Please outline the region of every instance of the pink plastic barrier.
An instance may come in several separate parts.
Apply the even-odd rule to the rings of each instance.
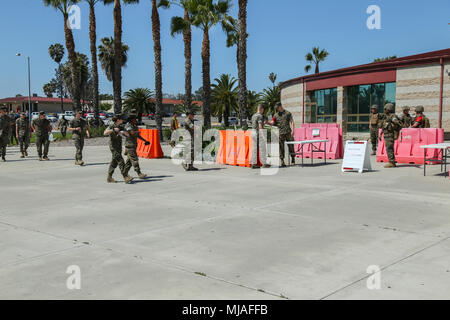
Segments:
[[[327,149],[325,150],[327,151],[326,155],[327,159],[339,159],[343,158],[343,153],[344,149],[343,146],[342,129],[335,127],[329,127],[313,128],[303,127],[295,129],[295,133],[294,135],[295,141],[316,140],[329,140],[326,144]],[[304,158],[311,158],[312,154],[312,145],[306,144],[303,148]],[[325,143],[317,143],[313,145],[323,151],[325,147]],[[322,153],[314,153],[314,158],[322,159],[325,155]],[[301,147],[300,145],[295,145],[296,153],[300,151]],[[313,135],[313,130],[319,129],[319,135]]]
[[[305,123],[300,126],[303,128],[340,128],[340,125],[336,123]]]
[[[444,142],[444,129],[438,129],[434,128],[428,129],[419,129],[410,128],[401,130],[399,139],[395,143],[394,152],[395,150],[396,160],[398,163],[409,164],[424,164],[424,150],[421,146],[440,143]],[[384,137],[379,144],[377,152],[377,162],[388,162],[388,158],[386,152]],[[439,151],[435,149],[428,149],[426,157],[429,158],[438,158]],[[427,164],[433,164],[428,162]]]

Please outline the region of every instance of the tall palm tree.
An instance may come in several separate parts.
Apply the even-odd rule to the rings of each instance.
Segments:
[[[237,110],[238,102],[238,90],[236,86],[237,79],[228,74],[222,74],[220,77],[215,79],[216,84],[212,84],[212,97],[213,102],[216,107],[216,113],[223,115],[225,126],[228,127],[229,125],[229,117],[232,111]]]
[[[269,74],[269,79],[272,83],[274,87],[275,85],[275,83],[277,78],[277,74],[276,74],[272,72],[272,73]]]
[[[70,64],[72,82],[76,84],[76,83],[80,83],[76,70],[77,62],[77,55],[75,49],[75,44],[72,31],[69,24],[69,12],[70,6],[80,2],[82,0],[43,0],[45,6],[50,6],[61,12],[63,16],[66,47],[68,51],[68,56]],[[75,109],[81,109],[81,89],[75,86],[71,92],[74,108]]]
[[[97,39],[96,28],[96,24],[95,5],[101,0],[84,0],[88,3],[90,10],[89,22],[90,22],[89,28],[90,46],[92,65],[91,72],[93,92],[92,94],[93,96],[92,102],[95,115],[96,119],[98,117],[99,107],[99,78],[98,73],[97,50],[97,45],[96,43]]]
[[[114,108],[116,113],[120,113],[122,110],[122,56],[121,52],[122,50],[122,15],[121,0],[103,0],[104,4],[109,4],[114,3],[114,14],[113,12],[114,20],[114,52],[118,54],[115,56],[114,65],[114,72],[115,74],[113,82]],[[125,4],[138,3],[140,0],[122,0]]]
[[[137,88],[126,92],[125,91],[124,111],[128,112],[134,109],[137,110],[139,123],[141,123],[142,117],[142,113],[146,113],[153,112],[154,106],[151,100],[152,96],[153,98],[153,93],[150,89],[146,88]]]
[[[251,119],[251,116],[257,112],[257,107],[261,100],[261,94],[254,91],[248,91],[247,98],[247,113],[248,119]]]
[[[49,54],[53,61],[54,60],[58,65],[58,68],[60,74],[61,72],[61,62],[65,54],[65,50],[63,45],[58,43],[54,44],[49,47]],[[61,112],[64,112],[63,95],[63,82],[61,76],[58,85],[60,90],[61,108]]]
[[[171,23],[171,35],[174,36],[177,34],[182,34],[183,36],[184,47],[185,65],[185,89],[184,104],[189,108],[192,104],[192,40],[191,19],[190,14],[188,10],[188,0],[180,0],[179,2],[180,6],[184,9],[184,16],[182,17],[176,16],[172,18]]]
[[[202,51],[202,74],[203,80],[204,100],[203,111],[204,125],[207,129],[211,127],[211,116],[210,112],[211,100],[210,58],[210,42],[209,31],[214,25],[221,24],[224,30],[230,29],[226,26],[230,24],[231,18],[228,14],[232,5],[230,0],[187,0],[186,3],[188,10],[191,16],[191,24],[196,27],[200,28],[203,32]]]
[[[262,94],[262,100],[263,104],[265,107],[265,114],[272,113],[270,114],[274,115],[276,111],[276,104],[281,101],[280,100],[280,91],[278,86],[274,86],[274,87],[265,88]]]
[[[305,58],[309,63],[309,65],[305,66],[305,72],[308,72],[307,73],[311,70],[312,66],[310,65],[315,64],[315,74],[319,74],[319,66],[320,62],[323,62],[329,55],[329,53],[324,49],[320,50],[320,48],[315,46],[309,54],[308,52]]]
[[[101,67],[103,69],[108,80],[113,82],[113,84],[117,82],[115,78],[117,74],[115,71],[116,60],[115,47],[116,49],[114,37],[100,39],[102,44],[98,48],[99,52],[98,56],[100,61]],[[120,68],[126,66],[128,55],[127,55],[129,48],[126,44],[122,44],[120,52],[121,52],[121,64]],[[115,103],[114,106],[114,112],[117,114],[122,112],[122,107]]]
[[[87,56],[81,53],[76,52],[77,59],[76,64],[76,72],[77,76],[76,78],[78,82],[74,82],[71,73],[71,63],[69,62],[62,66],[62,75],[66,87],[68,92],[73,96],[73,92],[78,89],[81,97],[85,98],[89,89],[89,82],[90,78],[89,67],[89,60]],[[74,105],[74,110],[78,110],[77,109]]]
[[[247,36],[248,38],[247,29],[247,6],[248,0],[239,0],[238,3],[239,7],[238,20],[239,37],[238,46],[239,50],[238,55],[238,67],[239,89],[239,99],[240,121],[240,125],[246,127],[247,125],[246,119],[247,97]]]

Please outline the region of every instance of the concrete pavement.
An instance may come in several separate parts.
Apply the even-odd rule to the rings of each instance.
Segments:
[[[37,162],[35,148],[31,148],[30,159],[20,160],[17,148],[8,148],[8,163],[0,163],[0,298],[5,299],[352,299],[450,299],[450,180],[438,175],[439,167],[430,167],[429,176],[423,177],[422,167],[410,165],[388,170],[373,161],[374,171],[369,173],[340,173],[340,161],[314,166],[281,169],[276,176],[260,176],[258,170],[221,166],[198,166],[203,170],[197,173],[185,172],[169,160],[141,160],[142,170],[150,175],[149,179],[129,185],[122,183],[112,185],[105,182],[110,153],[107,147],[99,146],[85,149],[86,167],[75,167],[73,163],[74,149],[70,147],[50,147],[50,162]],[[69,290],[66,285],[68,266],[79,265],[81,272],[81,290]],[[381,268],[381,290],[369,290],[366,285],[369,265]],[[118,171],[115,178],[122,180]]]

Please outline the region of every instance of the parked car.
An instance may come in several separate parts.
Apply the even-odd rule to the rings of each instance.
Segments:
[[[47,114],[46,117],[50,122],[57,122],[58,120],[59,119],[55,116],[51,114]]]
[[[239,120],[235,117],[229,117],[229,124],[232,125],[237,125],[239,124]]]
[[[66,111],[63,113],[58,114],[58,119],[60,120],[64,114],[66,120],[70,121],[74,119],[75,117],[75,115],[73,111]]]

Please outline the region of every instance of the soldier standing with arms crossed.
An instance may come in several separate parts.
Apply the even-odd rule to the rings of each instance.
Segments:
[[[137,114],[130,114],[128,121],[125,127],[124,135],[126,136],[125,148],[127,159],[124,170],[124,176],[127,176],[132,166],[140,179],[144,179],[148,176],[142,173],[139,164],[139,159],[137,153],[137,147],[138,143],[137,140],[139,139],[145,142],[145,145],[150,145],[150,142],[141,137],[137,123]]]
[[[109,167],[107,179],[107,183],[117,183],[113,178],[113,174],[118,165],[125,180],[125,183],[128,184],[132,182],[133,178],[125,174],[125,162],[122,156],[122,135],[124,135],[123,120],[123,115],[117,115],[112,118],[113,124],[112,122],[104,132],[104,135],[110,137],[110,141],[109,144],[112,155],[112,159]]]
[[[188,132],[190,136],[190,159],[184,162],[182,165],[186,172],[187,171],[198,171],[198,169],[194,167],[194,159],[195,161],[194,150],[195,145],[194,142],[194,114],[192,111],[188,111],[190,112],[187,112],[187,117],[184,122],[183,124],[183,128]],[[189,141],[186,141],[186,143],[189,143]],[[184,146],[187,147],[189,146]]]
[[[410,108],[407,106],[403,106],[402,109],[403,111],[399,118],[402,128],[410,128],[412,123],[412,118],[410,114],[409,115]]]
[[[399,133],[401,129],[401,125],[399,120],[396,114],[394,113],[395,109],[394,105],[390,103],[386,104],[384,109],[385,113],[385,117],[382,122],[382,135],[384,135],[386,150],[389,159],[389,163],[385,165],[385,168],[392,168],[396,167],[395,150],[394,151],[395,140],[397,140],[399,136]],[[380,142],[382,138],[380,135]]]
[[[50,121],[46,117],[45,112],[41,111],[38,119],[33,120],[32,124],[32,128],[35,133],[36,144],[37,148],[39,162],[40,161],[44,160],[49,161],[48,154],[50,142],[49,139],[49,133],[53,130]],[[42,154],[42,147],[44,147],[44,150]]]
[[[370,117],[370,138],[372,146],[372,155],[376,155],[377,151],[378,142],[379,134],[379,130],[384,116],[378,112],[378,105],[373,105],[371,108],[372,113]]]
[[[281,167],[286,167],[285,160],[284,162],[285,154],[285,142],[293,141],[293,138],[295,126],[293,118],[291,113],[283,108],[282,104],[279,102],[276,107],[277,112],[273,118],[273,120],[268,123],[272,126],[277,126],[279,129],[279,145],[280,153]],[[294,145],[288,145],[289,154],[292,158],[292,164],[295,165]]]
[[[31,132],[30,128],[29,119],[25,117],[25,112],[21,112],[20,116],[16,121],[16,133],[15,131],[16,138],[20,146],[21,158],[26,158],[24,157],[28,156],[27,150],[29,145]]]
[[[83,153],[85,134],[89,140],[90,134],[88,129],[88,125],[87,121],[82,118],[82,111],[77,111],[74,120],[70,121],[68,130],[72,132],[72,138],[74,142],[76,149],[75,161],[75,165],[80,165],[80,166],[84,165],[82,152]]]
[[[7,114],[7,110],[6,107],[2,106],[0,108],[0,152],[1,158],[3,162],[6,162],[6,150],[9,140],[10,123],[10,119]]]

